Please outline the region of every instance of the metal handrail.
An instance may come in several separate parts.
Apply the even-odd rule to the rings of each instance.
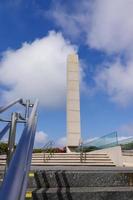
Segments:
[[[51,141],[49,141],[44,145],[43,150],[47,149],[46,150],[45,152],[44,150],[44,163],[46,160],[47,162],[49,158],[50,160],[50,157],[55,153],[53,152],[54,153],[50,152],[49,154],[47,158],[46,158],[45,154],[49,152],[49,149],[52,149],[52,147],[54,143],[54,142],[50,140]],[[50,155],[50,156],[49,157],[49,155]]]
[[[16,99],[16,100],[9,103],[5,106],[0,107],[0,113],[4,112],[5,111],[9,108],[11,107],[17,103],[21,103],[21,105],[23,101],[20,97],[19,99]]]
[[[8,123],[3,129],[0,133],[0,141],[2,138],[6,133],[9,129],[10,127],[10,123]]]
[[[1,188],[0,193],[0,199],[7,200],[23,200],[25,199],[25,195],[27,183],[27,177],[29,170],[32,157],[32,153],[34,141],[35,134],[36,128],[36,123],[37,119],[36,114],[38,105],[38,101],[36,101],[32,109],[32,111],[24,129],[22,135],[18,144],[15,152],[9,165],[9,167],[6,175]]]
[[[84,147],[82,142],[79,147],[78,148],[78,149],[80,153],[80,161],[81,163],[86,161],[86,152],[84,151]]]
[[[83,147],[82,142],[79,147],[80,153],[80,161],[82,164],[83,160]]]
[[[51,140],[47,142],[43,147],[43,149],[45,149],[54,144],[55,143]]]
[[[32,156],[33,146],[34,144],[35,134],[32,134],[31,138],[31,142],[29,146],[29,149],[27,159],[27,170],[25,171],[26,173],[25,172],[25,177],[24,177],[21,191],[20,198],[19,200],[24,200],[25,199],[25,195],[27,187],[28,177],[28,173],[30,169],[31,162]],[[33,133],[37,132],[36,131],[37,121],[37,115],[35,118],[35,122],[33,128]]]

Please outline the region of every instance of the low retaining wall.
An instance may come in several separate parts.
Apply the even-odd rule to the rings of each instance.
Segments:
[[[90,154],[91,154],[106,153],[114,163],[116,166],[121,166],[122,168],[123,164],[123,160],[122,151],[120,146],[115,146],[117,147],[114,147],[103,149],[90,152]]]

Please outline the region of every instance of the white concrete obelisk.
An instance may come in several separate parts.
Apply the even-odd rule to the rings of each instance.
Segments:
[[[67,152],[69,152],[74,151],[76,147],[78,147],[81,141],[80,122],[80,97],[79,82],[80,78],[79,77],[79,70],[78,55],[74,54],[72,54],[68,56],[67,63]]]

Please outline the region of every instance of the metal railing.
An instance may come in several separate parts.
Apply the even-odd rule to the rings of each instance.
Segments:
[[[82,163],[86,161],[86,152],[84,152],[84,148],[82,142],[78,148],[79,153],[80,151],[80,162]]]
[[[8,123],[3,129],[0,133],[0,141],[9,129],[10,127],[10,123]]]
[[[25,126],[18,144],[15,151],[9,164],[9,167],[6,174],[2,185],[0,191],[0,199],[3,200],[24,200],[25,198],[25,193],[26,191],[28,174],[30,167],[32,157],[32,153],[36,129],[37,119],[37,113],[38,101],[36,101],[34,105],[27,102],[25,105],[22,100],[23,99],[19,99],[3,107],[0,108],[0,112],[2,112],[6,110],[10,107],[18,102],[25,106],[27,108],[26,111],[25,117],[26,115],[27,119],[25,121]],[[31,107],[33,106],[32,110],[29,117],[29,107]]]
[[[11,102],[4,106],[1,106],[0,109],[0,113],[4,112],[5,111],[9,108],[11,107],[17,103],[23,104],[23,100],[20,98],[19,99],[15,99],[17,100]]]
[[[23,100],[21,99],[16,99],[16,100],[9,103],[5,106],[1,106],[0,109],[0,114],[4,112],[14,105],[18,103],[23,104]],[[9,120],[1,119],[0,117],[0,121],[3,122],[7,122],[8,123],[3,129],[0,133],[0,141],[6,133],[10,128],[11,124],[11,120],[7,119]]]
[[[74,150],[80,154],[80,161],[81,163],[86,162],[86,152],[84,150],[84,146],[82,141],[81,143],[80,141],[79,146]]]
[[[43,154],[44,160],[44,162],[47,162],[52,156],[53,154],[54,156],[53,145],[55,144],[54,141],[51,140],[49,141],[44,145],[43,150],[44,156]]]

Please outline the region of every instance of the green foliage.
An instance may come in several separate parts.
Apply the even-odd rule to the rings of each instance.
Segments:
[[[0,143],[0,154],[6,154],[7,152],[7,145],[8,147],[7,143],[2,143],[4,142]]]
[[[33,149],[33,153],[43,153],[41,152],[50,153],[65,153],[66,152],[66,148],[64,147],[63,149],[57,148],[53,148],[39,149]]]
[[[85,147],[83,148],[83,152],[88,152],[96,150],[98,150],[98,147],[94,146],[89,146],[91,147]]]
[[[37,149],[33,149],[33,153],[40,153],[44,152],[51,153],[62,153],[66,152],[66,148],[64,147],[63,149],[57,148],[53,148],[43,149],[39,148]],[[8,144],[6,143],[1,142],[0,145],[0,154],[7,154],[7,152]],[[16,149],[16,144],[15,147]]]
[[[130,143],[122,145],[121,146],[123,150],[133,150],[133,142]]]
[[[90,152],[95,150],[99,150],[99,148],[95,146],[88,146],[90,147],[85,146],[84,147],[80,147],[75,151],[80,152]]]
[[[44,151],[41,149],[33,149],[33,153],[42,153]]]

